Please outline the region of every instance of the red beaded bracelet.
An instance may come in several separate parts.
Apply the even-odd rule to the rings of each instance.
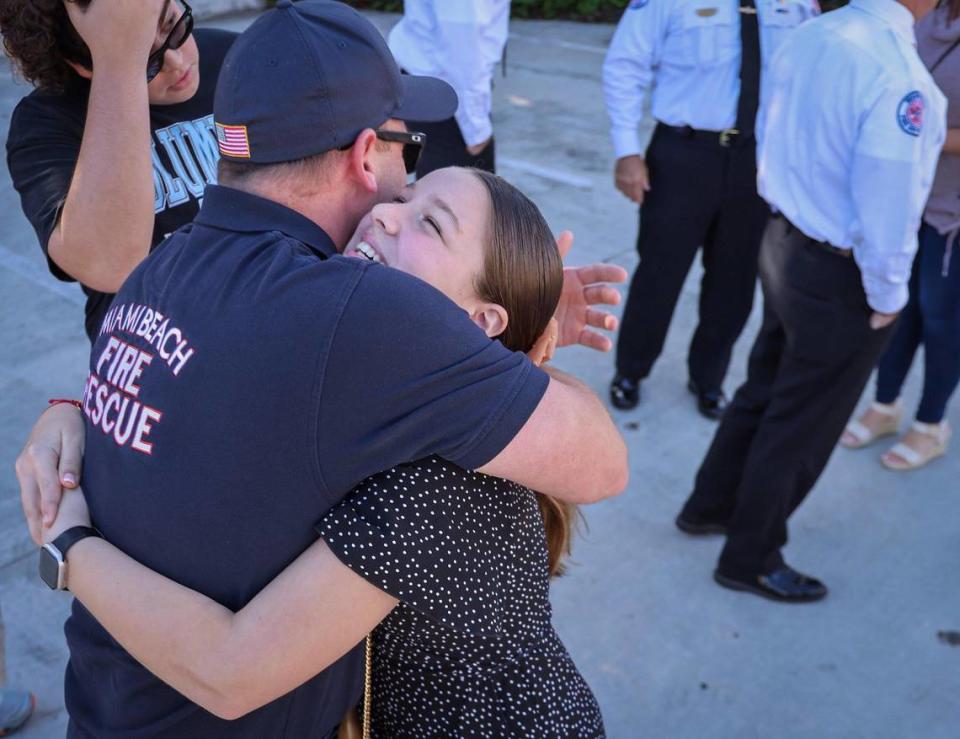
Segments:
[[[75,406],[78,410],[82,411],[82,405],[80,401],[72,399],[66,399],[57,398],[53,399],[48,399],[48,406],[53,406],[59,404],[69,404]]]

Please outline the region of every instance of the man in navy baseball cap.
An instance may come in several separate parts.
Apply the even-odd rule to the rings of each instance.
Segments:
[[[354,9],[336,2],[279,0],[274,10],[263,15],[240,36],[222,66],[214,107],[214,116],[221,156],[228,160],[267,164],[292,161],[351,145],[364,129],[374,129],[388,120],[438,121],[450,116],[457,108],[457,95],[447,83],[435,78],[403,75],[377,29]]]

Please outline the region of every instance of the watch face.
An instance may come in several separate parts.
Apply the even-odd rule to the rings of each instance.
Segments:
[[[61,562],[48,548],[44,547],[40,549],[39,558],[39,574],[42,580],[52,589],[59,589],[59,577]]]

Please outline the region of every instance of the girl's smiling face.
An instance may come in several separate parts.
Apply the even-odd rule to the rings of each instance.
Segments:
[[[436,288],[473,316],[481,302],[476,293],[476,277],[482,273],[490,216],[490,198],[482,182],[466,169],[446,168],[431,173],[405,188],[393,202],[376,205],[363,219],[343,252],[346,256],[373,260],[415,276]]]

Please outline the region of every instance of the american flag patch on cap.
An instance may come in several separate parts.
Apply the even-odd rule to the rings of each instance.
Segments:
[[[247,129],[246,125],[225,125],[215,122],[216,134],[219,148],[221,155],[230,157],[245,158],[251,158]]]

